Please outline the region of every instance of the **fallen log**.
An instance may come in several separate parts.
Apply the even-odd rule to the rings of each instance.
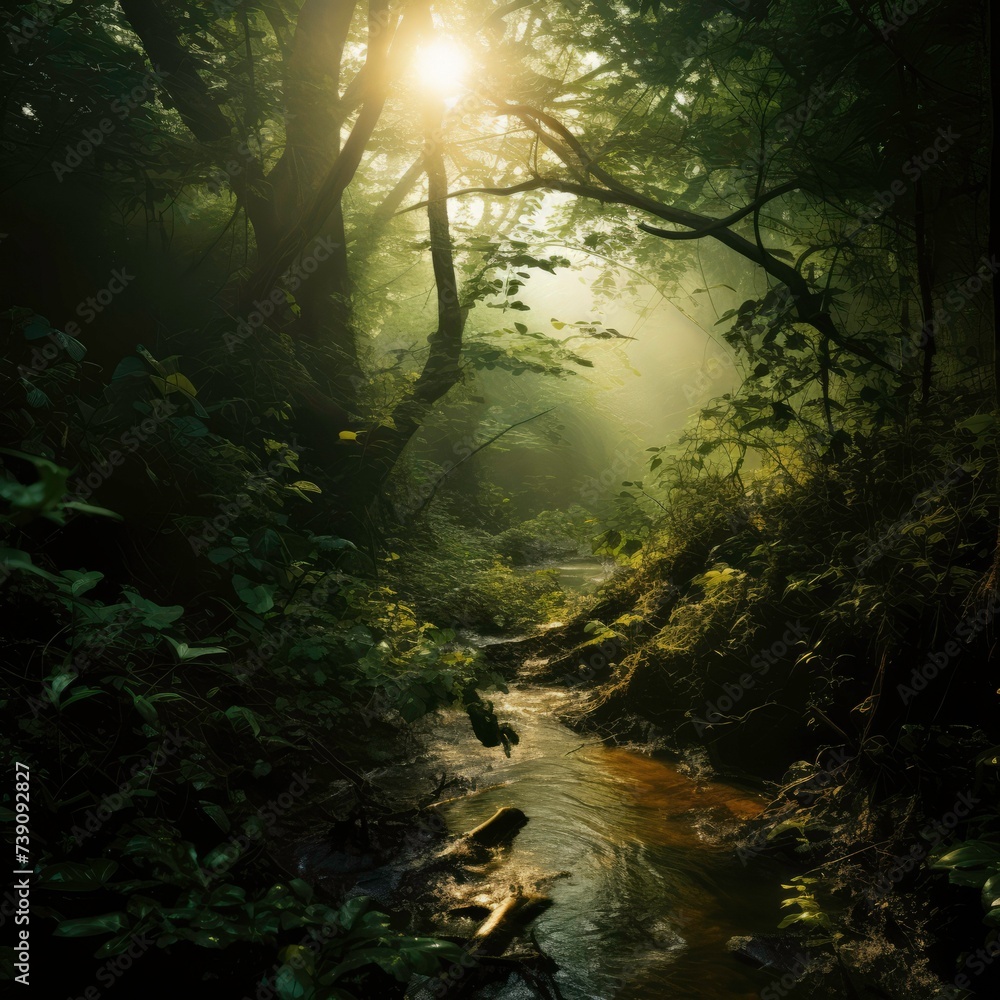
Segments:
[[[528,821],[528,817],[521,810],[514,807],[502,807],[487,820],[466,834],[465,838],[483,846],[494,847],[510,841]]]
[[[519,892],[508,897],[492,911],[490,915],[473,935],[474,954],[495,957],[503,954],[515,938],[525,929],[527,925],[551,905],[551,898],[539,894]]]

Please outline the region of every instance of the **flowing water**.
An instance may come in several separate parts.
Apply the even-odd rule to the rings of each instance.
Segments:
[[[612,562],[599,560],[595,558],[580,557],[567,559],[553,567],[557,572],[557,578],[562,589],[568,593],[580,593],[585,594],[593,592],[599,584],[608,579],[613,572],[615,566]]]
[[[721,829],[762,809],[756,797],[717,782],[696,782],[665,761],[582,738],[555,719],[574,696],[571,692],[525,687],[494,699],[499,718],[512,722],[522,738],[508,761],[499,749],[487,751],[476,742],[464,713],[448,714],[437,727],[428,752],[432,771],[465,774],[481,790],[440,807],[452,833],[473,829],[502,806],[519,807],[530,819],[508,848],[500,850],[480,872],[479,897],[455,899],[455,903],[493,905],[515,884],[529,889],[540,879],[554,904],[533,923],[539,946],[561,966],[557,979],[565,1000],[684,997],[692,1000],[758,997],[764,986],[781,979],[782,970],[758,971],[726,950],[730,936],[773,932],[780,915],[781,877],[753,875],[712,839]],[[534,995],[514,983],[482,995],[512,999]]]
[[[539,947],[559,964],[557,980],[565,1000],[628,1000],[756,998],[769,986],[778,990],[766,996],[790,996],[781,968],[759,969],[734,956],[726,946],[731,936],[775,932],[784,873],[745,868],[717,839],[720,833],[762,810],[760,798],[730,785],[688,777],[672,763],[577,734],[557,720],[580,695],[569,690],[514,685],[509,694],[492,697],[499,719],[512,722],[522,739],[508,760],[499,748],[487,750],[476,741],[464,712],[442,713],[429,729],[422,777],[443,773],[463,775],[476,791],[438,807],[453,834],[469,831],[504,806],[520,807],[530,820],[507,848],[497,850],[468,887],[454,886],[454,905],[494,906],[515,886],[540,887],[553,903],[532,925]],[[535,996],[516,976],[509,983],[485,989],[477,996],[510,999]],[[599,579],[602,568],[577,562],[569,567],[576,588]]]

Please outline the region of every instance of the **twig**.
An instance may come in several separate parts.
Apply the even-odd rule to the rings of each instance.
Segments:
[[[413,515],[417,514],[426,507],[433,498],[443,481],[463,463],[513,429],[553,411],[555,407],[550,408],[508,426],[466,455],[437,479],[428,495],[414,511]]]

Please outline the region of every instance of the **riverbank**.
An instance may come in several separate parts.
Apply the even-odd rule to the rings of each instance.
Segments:
[[[996,599],[986,507],[971,507],[981,485],[969,479],[950,485],[947,509],[925,501],[893,539],[904,554],[891,557],[857,527],[873,515],[862,461],[856,469],[846,462],[835,475],[818,466],[807,475],[728,497],[720,490],[707,507],[702,491],[677,501],[669,528],[649,541],[633,569],[608,582],[585,613],[495,655],[525,662],[531,682],[585,693],[570,717],[575,728],[622,743],[637,742],[695,762],[714,777],[750,779],[768,790],[768,805],[732,842],[733,853],[748,869],[787,866],[773,920],[805,940],[798,976],[806,989],[829,990],[832,996],[987,997],[999,990],[994,899],[1000,849],[994,704],[993,649],[989,625]],[[926,561],[908,540],[926,537],[966,552],[966,565],[939,563],[950,590],[930,622],[907,589]],[[925,519],[954,532],[928,536]]]

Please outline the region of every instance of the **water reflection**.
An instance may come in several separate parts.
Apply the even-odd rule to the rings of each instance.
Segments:
[[[449,714],[429,731],[431,770],[469,775],[483,791],[440,807],[450,827],[456,834],[475,827],[504,804],[521,808],[531,819],[508,850],[500,852],[481,870],[484,881],[505,893],[507,886],[542,883],[555,904],[533,923],[539,943],[560,965],[559,982],[566,1000],[583,1000],[754,997],[781,973],[750,968],[727,952],[726,943],[732,935],[773,931],[779,915],[780,876],[751,874],[699,832],[708,827],[721,827],[760,811],[761,803],[746,793],[720,783],[696,784],[667,762],[593,742],[581,747],[581,738],[556,720],[575,695],[567,691],[524,688],[494,699],[500,716],[513,722],[523,738],[511,759],[482,750],[462,713]],[[522,985],[514,984],[481,994],[510,1000],[526,994]]]

